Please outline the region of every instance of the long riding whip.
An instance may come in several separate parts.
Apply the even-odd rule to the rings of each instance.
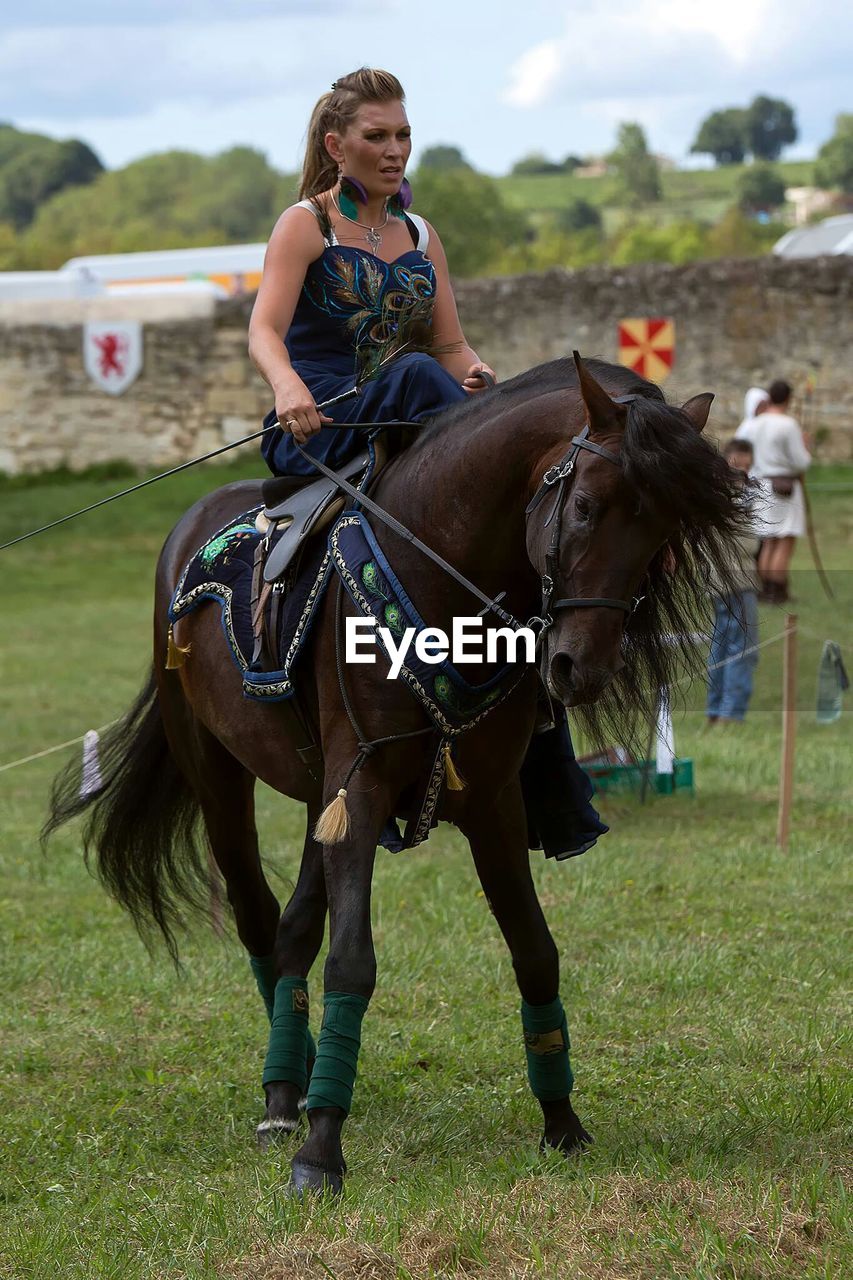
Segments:
[[[12,539],[0,545],[1,551],[135,492],[141,489],[259,438],[268,432],[281,426],[277,421],[237,440],[192,459],[78,510]],[[347,391],[317,405],[318,410],[331,408],[359,395],[366,383],[376,377],[388,363],[401,356],[410,353],[410,345],[404,343],[393,350],[390,354],[379,360]],[[418,425],[396,421],[373,423],[334,423],[324,424],[324,429],[348,430],[360,427],[371,428],[377,427]]]
[[[828,578],[822,564],[812,515],[812,511],[806,483],[804,477],[800,477],[804,501],[807,536],[813,560],[820,582],[828,599],[832,601],[835,597]]]

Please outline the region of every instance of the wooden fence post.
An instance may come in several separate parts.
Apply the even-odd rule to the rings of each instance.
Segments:
[[[797,674],[796,669],[797,647],[797,615],[787,614],[784,638],[783,671],[782,748],[777,829],[777,845],[787,851],[789,838],[795,755],[796,707]]]

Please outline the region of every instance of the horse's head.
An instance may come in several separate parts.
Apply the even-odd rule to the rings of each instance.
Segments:
[[[542,486],[528,508],[527,539],[530,560],[543,579],[543,611],[554,619],[543,641],[542,672],[550,691],[568,707],[595,702],[624,667],[629,648],[625,642],[635,617],[643,618],[643,598],[654,561],[658,576],[676,568],[665,560],[679,554],[666,548],[680,543],[686,505],[715,453],[700,437],[714,396],[704,393],[678,408],[650,395],[612,399],[574,353],[587,425],[547,454]],[[684,476],[680,494],[677,460],[692,472]]]

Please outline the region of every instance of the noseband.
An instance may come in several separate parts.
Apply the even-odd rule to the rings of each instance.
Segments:
[[[541,578],[542,601],[539,617],[531,621],[537,624],[540,638],[553,624],[554,615],[559,609],[604,607],[618,609],[631,614],[638,603],[615,598],[597,597],[568,597],[552,600],[559,569],[558,565],[564,505],[579,454],[582,449],[595,453],[617,466],[622,465],[619,455],[589,439],[589,425],[587,422],[580,434],[573,437],[568,451],[560,461],[545,472],[539,488],[528,505],[525,514],[528,520],[550,491],[556,490],[555,502],[545,523],[545,528],[553,522],[553,528],[545,559],[545,572]],[[634,394],[613,398],[615,403],[628,403],[639,398]]]

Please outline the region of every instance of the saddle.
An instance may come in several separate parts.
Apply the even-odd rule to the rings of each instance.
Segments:
[[[256,522],[260,532],[268,532],[268,538],[275,532],[281,533],[265,560],[262,579],[268,584],[281,580],[308,535],[328,525],[343,507],[344,502],[335,483],[324,476],[312,481],[309,477],[275,477],[263,483],[262,494],[265,505]],[[369,464],[369,455],[366,449],[340,469],[340,475],[352,482],[363,474]],[[266,521],[266,530],[260,526]]]
[[[344,508],[345,498],[334,481],[326,477],[280,476],[265,480],[262,485],[263,509],[256,518],[256,527],[261,535],[257,545],[253,566],[251,605],[254,646],[252,665],[259,669],[266,659],[273,670],[277,664],[277,641],[282,600],[299,562],[301,552],[307,540],[330,526]],[[339,475],[356,486],[370,465],[370,454],[366,448],[339,469]],[[372,479],[378,474],[387,459],[381,441],[375,441]]]

